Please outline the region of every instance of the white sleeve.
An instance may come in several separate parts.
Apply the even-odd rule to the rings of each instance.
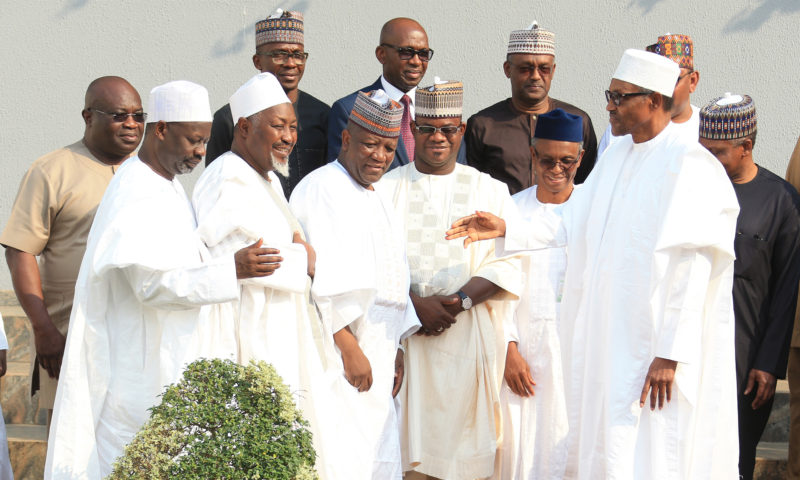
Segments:
[[[511,255],[526,251],[562,247],[566,246],[568,236],[560,207],[551,211],[543,209],[539,211],[529,220],[518,217],[506,219],[506,236],[496,239],[495,250],[499,256]]]
[[[9,346],[4,326],[4,322],[2,318],[2,315],[0,315],[0,350],[8,350]]]

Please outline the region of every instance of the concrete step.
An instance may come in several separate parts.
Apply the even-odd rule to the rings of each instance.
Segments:
[[[754,474],[754,480],[783,480],[787,478],[788,474],[788,442],[765,442],[763,441],[758,444],[756,463]]]
[[[18,424],[6,426],[8,438],[9,450],[12,469],[16,480],[38,480],[43,478],[47,446],[47,431],[45,426],[40,425]]]

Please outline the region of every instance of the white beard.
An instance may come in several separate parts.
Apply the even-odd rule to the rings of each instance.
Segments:
[[[272,163],[274,171],[286,178],[289,178],[290,170],[288,156],[284,162],[279,162],[273,154],[272,159]]]

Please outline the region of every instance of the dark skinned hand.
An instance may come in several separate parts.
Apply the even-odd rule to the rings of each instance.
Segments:
[[[445,238],[451,240],[464,237],[464,248],[467,248],[471,243],[476,241],[492,239],[504,236],[506,231],[506,225],[504,220],[491,213],[487,212],[478,211],[474,214],[463,217],[455,221],[447,231]]]
[[[234,256],[237,278],[242,279],[257,277],[264,277],[270,275],[279,268],[283,258],[277,255],[281,252],[278,249],[272,248],[261,247],[263,240],[259,239],[255,243],[236,252]]]
[[[426,335],[431,335],[435,336],[439,335],[456,322],[455,316],[461,311],[460,302],[460,298],[456,295],[442,296],[444,295],[436,295],[424,298],[412,293],[410,296],[418,317],[422,326],[420,333]]]
[[[640,408],[644,407],[649,390],[650,392],[650,409],[654,411],[657,403],[659,409],[663,409],[665,397],[667,402],[671,402],[671,396],[677,362],[672,360],[656,357],[650,365],[645,381],[640,398]]]
[[[522,356],[519,352],[516,342],[508,342],[507,354],[504,373],[504,377],[510,389],[516,394],[522,397],[527,397],[535,395],[533,387],[536,385],[532,377],[529,366]]]
[[[768,372],[756,369],[751,369],[749,373],[746,387],[744,394],[748,396],[756,384],[758,384],[756,394],[751,406],[754,411],[759,408],[769,401],[775,394],[777,381],[776,377]]]
[[[66,338],[52,323],[43,325],[41,329],[34,329],[34,335],[35,347],[39,363],[47,372],[50,377],[58,379],[60,371],[63,354],[65,349]]]

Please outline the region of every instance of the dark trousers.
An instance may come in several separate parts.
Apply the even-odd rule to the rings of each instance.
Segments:
[[[756,393],[756,387],[746,396],[740,393],[738,397],[739,449],[739,470],[740,478],[744,480],[752,480],[754,471],[755,464],[756,448],[762,435],[768,421],[773,404],[774,397],[758,409],[754,411],[751,405]]]

